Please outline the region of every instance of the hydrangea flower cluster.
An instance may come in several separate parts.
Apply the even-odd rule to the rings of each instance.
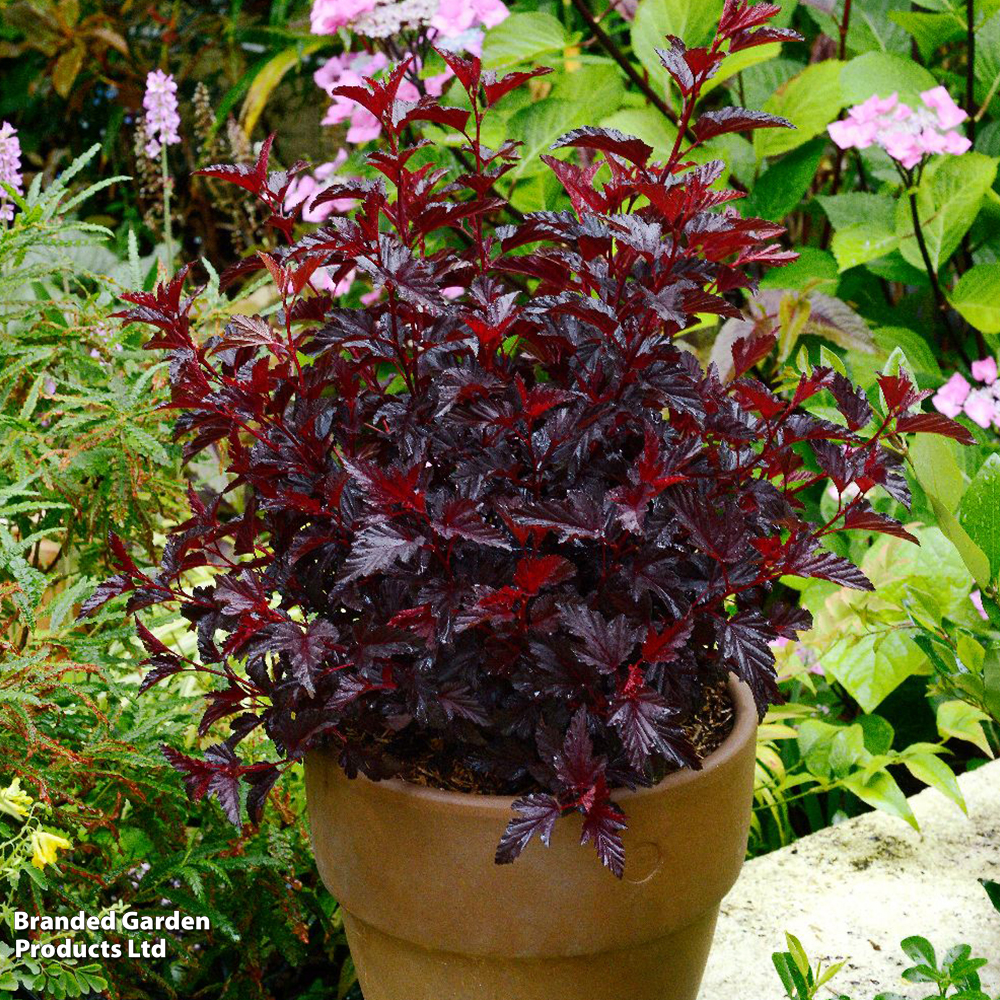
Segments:
[[[967,113],[957,105],[943,85],[921,93],[922,107],[915,109],[900,101],[897,92],[884,99],[876,95],[850,109],[846,119],[832,123],[827,130],[837,147],[864,149],[877,145],[907,170],[911,170],[930,155],[943,154],[959,155],[970,149],[971,141],[955,129],[967,119]]]
[[[933,398],[934,405],[942,413],[953,418],[963,414],[985,430],[992,426],[1000,430],[1000,383],[996,358],[988,357],[971,364],[972,377],[981,384],[975,387],[960,373],[955,373]]]
[[[11,186],[19,194],[23,193],[21,169],[21,149],[16,130],[10,123],[5,121],[0,126],[0,180]],[[14,215],[14,206],[10,202],[5,190],[0,189],[0,221],[8,222],[12,220]]]
[[[459,52],[481,53],[482,31],[500,23],[510,14],[502,0],[346,0],[314,0],[311,21],[313,33],[331,34],[343,27],[373,40],[387,39],[407,31],[421,30],[437,47]],[[343,86],[361,86],[364,79],[387,69],[390,60],[384,52],[362,52],[333,56],[314,76],[315,82],[333,99],[322,124],[335,125],[350,121],[346,138],[349,143],[360,144],[377,139],[382,127],[370,112],[344,97],[334,96],[334,90]],[[431,96],[439,96],[453,75],[450,69],[421,81],[424,91]],[[421,95],[414,81],[407,79],[399,87],[398,99],[415,102]],[[421,68],[420,59],[414,59],[413,70],[418,75]]]
[[[314,0],[311,12],[311,29],[314,34],[332,34],[341,28],[347,26],[354,20],[364,14],[371,12],[376,7],[376,0]]]
[[[454,39],[478,28],[490,28],[503,21],[509,13],[502,0],[314,0],[311,12],[311,27],[314,34],[332,34],[344,27],[370,38],[385,38],[404,30],[429,25],[439,34],[449,39]]]
[[[178,130],[180,123],[177,98],[177,85],[172,75],[159,70],[149,72],[147,76],[143,105],[146,113],[145,122],[146,141],[145,150],[150,159],[158,157],[162,148],[180,142]]]

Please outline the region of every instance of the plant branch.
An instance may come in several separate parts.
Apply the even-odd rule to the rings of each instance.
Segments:
[[[172,270],[173,264],[173,248],[171,210],[171,197],[172,179],[170,179],[167,155],[167,143],[163,142],[161,148],[161,172],[163,187],[164,235],[168,272]]]
[[[940,344],[942,351],[947,351],[950,346],[951,333],[947,320],[948,303],[942,291],[938,275],[931,261],[920,218],[916,191],[911,189],[906,193],[909,201],[916,239],[931,285],[939,318],[941,334]],[[970,362],[960,342],[956,337],[956,347],[968,365]]]
[[[839,25],[839,42],[838,57],[841,62],[845,60],[847,49],[847,42],[852,10],[853,0],[846,0],[842,19]],[[838,148],[834,164],[834,169],[831,187],[831,194],[836,195],[840,190],[844,166],[844,151]],[[824,227],[822,242],[824,247],[828,246],[832,235],[832,227],[828,219]]]
[[[919,216],[919,211],[916,191],[910,190],[907,194],[910,206],[915,236],[932,288],[937,307],[943,318],[947,305],[940,285],[937,273],[931,261],[922,226]]]
[[[974,0],[966,0],[967,40],[967,59],[965,109],[969,117],[966,127],[967,136],[975,146],[977,131],[977,111],[975,101],[975,77],[976,33]]]
[[[847,42],[852,10],[853,0],[845,0],[844,13],[839,26],[839,35],[840,39],[838,60],[844,61],[847,49]]]
[[[617,44],[605,30],[588,7],[587,0],[572,0],[573,4],[587,23],[595,37],[608,54],[614,59],[632,82],[643,94],[647,101],[657,108],[672,123],[677,124],[679,118],[663,98],[659,96],[649,83],[625,55]]]

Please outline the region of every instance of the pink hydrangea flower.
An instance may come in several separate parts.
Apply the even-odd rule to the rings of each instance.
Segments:
[[[875,96],[849,110],[847,118],[830,124],[828,131],[835,144],[842,149],[865,149],[876,144],[906,169],[913,169],[930,155],[961,155],[971,147],[971,142],[955,128],[967,119],[966,113],[953,101],[946,88],[940,86],[921,93],[922,106],[915,109],[900,101],[895,93],[886,98]]]
[[[939,86],[933,89],[921,93],[921,98],[925,105],[937,113],[940,128],[946,130],[954,129],[968,118],[966,112],[956,104],[945,87]]]
[[[146,112],[145,121],[146,141],[145,150],[150,159],[157,157],[163,147],[181,142],[178,132],[180,123],[177,98],[177,84],[173,77],[160,70],[154,70],[147,75],[146,88],[143,103]]]
[[[949,417],[954,418],[963,412],[964,405],[971,390],[969,382],[959,373],[955,373],[949,380],[934,396],[932,402],[939,411]]]
[[[989,357],[973,362],[971,366],[971,371],[974,378],[991,386],[997,380],[998,374],[998,368],[996,358],[992,357]]]
[[[353,20],[361,15],[371,12],[376,6],[376,0],[314,0],[311,12],[311,29],[314,34],[334,34],[341,28],[349,25]]]
[[[4,121],[0,127],[0,180],[11,186],[19,195],[23,193],[21,167],[21,149],[16,129],[8,122]],[[14,206],[10,201],[6,191],[0,187],[0,221],[7,222],[12,221],[14,214]]]
[[[991,395],[978,391],[971,392],[965,404],[964,411],[971,420],[984,429],[989,428],[997,419],[997,399]]]
[[[431,25],[447,37],[454,37],[462,34],[477,26],[491,28],[499,24],[509,16],[509,12],[502,0],[440,0],[437,12],[432,19]]]
[[[974,387],[958,372],[934,395],[932,402],[939,411],[952,418],[963,414],[983,429],[993,427],[1000,430],[1000,383],[996,358],[989,357],[974,362],[971,367],[973,378],[982,384]]]

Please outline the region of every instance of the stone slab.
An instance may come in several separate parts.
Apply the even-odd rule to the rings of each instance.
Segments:
[[[790,846],[749,862],[723,907],[716,940],[699,1000],[784,1000],[784,992],[772,966],[771,952],[784,949],[784,931],[789,930],[801,939],[811,958],[829,963],[844,960],[848,963],[832,985],[855,1000],[871,1000],[878,992],[894,990],[911,997],[924,997],[928,990],[903,983],[899,976],[908,963],[899,948],[899,940],[916,933],[928,937],[940,953],[958,942],[971,944],[976,955],[992,960],[983,977],[983,988],[993,996],[1000,995],[1000,919],[976,879],[1000,880],[1000,760],[962,776],[960,780],[969,810],[968,818],[949,800],[930,788],[910,800],[922,831],[881,813],[866,814],[803,839]]]

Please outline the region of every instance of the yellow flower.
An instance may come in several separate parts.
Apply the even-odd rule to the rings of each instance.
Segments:
[[[72,843],[65,838],[39,829],[32,832],[31,837],[31,846],[33,850],[32,864],[37,868],[42,869],[48,864],[55,864],[58,860],[58,850],[72,850]]]
[[[33,801],[31,797],[20,788],[19,778],[15,778],[7,788],[0,790],[0,813],[5,813],[16,818],[22,818],[28,815],[29,809]]]

